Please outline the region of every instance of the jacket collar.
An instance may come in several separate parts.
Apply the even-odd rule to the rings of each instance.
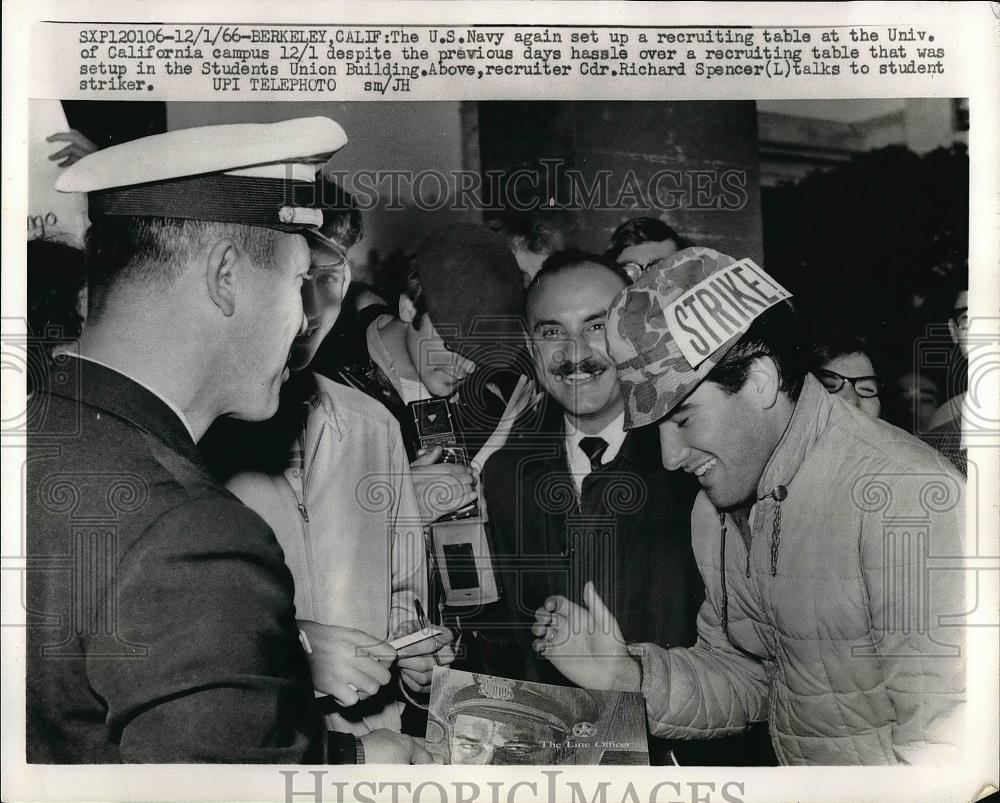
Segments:
[[[819,381],[807,373],[787,427],[767,463],[758,484],[757,495],[758,500],[773,496],[779,486],[788,486],[828,423],[833,406],[830,395]]]
[[[158,396],[118,371],[93,361],[78,359],[66,355],[54,358],[64,370],[50,372],[50,378],[57,380],[63,375],[65,381],[51,381],[45,392],[87,405],[111,414],[156,437],[173,450],[198,464],[202,463],[201,455],[186,426],[172,409]]]
[[[305,435],[303,446],[307,461],[307,470],[309,466],[309,457],[315,453],[324,430],[328,426],[332,428],[339,441],[343,441],[350,428],[346,420],[339,412],[331,390],[337,387],[335,383],[318,374],[314,374],[315,387],[314,392],[309,402],[309,410],[304,431]]]

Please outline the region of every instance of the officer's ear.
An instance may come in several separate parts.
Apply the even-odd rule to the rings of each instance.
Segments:
[[[777,401],[781,382],[781,378],[776,364],[770,356],[761,356],[754,359],[749,370],[744,389],[761,409],[768,409],[774,406]]]
[[[205,280],[209,298],[226,317],[231,317],[235,311],[236,302],[237,268],[241,252],[236,243],[227,236],[214,242],[205,255]]]

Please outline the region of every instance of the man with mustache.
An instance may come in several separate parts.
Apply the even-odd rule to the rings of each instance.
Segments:
[[[564,678],[530,649],[532,612],[554,593],[578,600],[588,580],[600,588],[623,626],[636,637],[665,646],[694,644],[696,617],[704,592],[691,549],[689,519],[697,485],[679,472],[667,472],[660,463],[656,430],[625,432],[623,399],[613,361],[608,356],[604,333],[609,303],[629,282],[628,275],[599,256],[578,251],[563,251],[550,256],[527,289],[526,316],[531,349],[540,381],[562,419],[547,433],[519,432],[485,465],[483,485],[504,590],[491,628],[482,622],[479,642],[493,640],[491,673],[540,682],[566,683]],[[675,745],[658,740],[651,744],[651,762],[669,763],[669,749],[676,747],[683,763],[746,763],[745,744]]]

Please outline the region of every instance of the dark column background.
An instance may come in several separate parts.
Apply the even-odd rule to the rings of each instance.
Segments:
[[[694,171],[744,171],[745,202],[737,209],[697,209],[689,196],[675,209],[665,210],[636,201],[635,208],[560,210],[541,209],[542,217],[564,231],[568,243],[589,250],[604,251],[615,228],[628,218],[644,216],[660,217],[696,244],[709,246],[738,257],[749,256],[761,263],[763,259],[756,108],[753,101],[643,102],[490,101],[478,103],[479,162],[482,171],[499,170],[510,172],[520,169],[546,171],[543,160],[559,160],[565,169],[578,169],[588,187],[599,169],[612,171],[610,199],[615,200],[629,170],[644,190],[651,176],[661,170],[682,170],[688,188]],[[569,199],[569,182],[563,177],[558,187],[561,198]],[[541,195],[550,195],[553,187],[542,184]],[[521,198],[529,196],[528,183],[522,183]],[[549,177],[556,174],[552,167],[547,167]],[[710,186],[709,197],[719,194]]]

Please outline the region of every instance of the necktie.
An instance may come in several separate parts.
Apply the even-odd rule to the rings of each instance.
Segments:
[[[579,443],[579,447],[588,458],[591,466],[591,471],[596,471],[602,465],[601,458],[609,445],[603,438],[597,437],[583,437]]]

